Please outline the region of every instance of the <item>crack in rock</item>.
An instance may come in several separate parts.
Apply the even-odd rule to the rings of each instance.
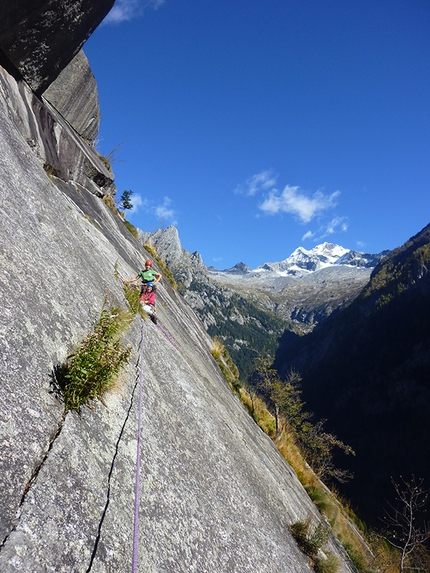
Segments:
[[[18,513],[24,503],[27,496],[41,469],[46,461],[53,446],[56,440],[61,433],[66,417],[66,413],[64,412],[59,422],[56,430],[50,439],[47,449],[41,460],[38,464],[33,471],[31,476],[29,480],[25,486],[18,508]],[[11,530],[5,537],[0,545],[0,553],[4,546],[10,536],[16,529],[19,523],[19,517],[16,524]]]
[[[130,416],[134,401],[135,392],[139,382],[139,375],[140,353],[139,351],[139,357],[136,364],[136,370],[137,372],[135,382],[132,393],[129,407],[118,437],[115,447],[115,451],[108,476],[108,484],[106,496],[106,502],[99,524],[96,538],[90,561],[85,573],[90,573],[97,553],[97,551],[101,536],[103,524],[107,513],[110,502],[111,480],[122,437],[123,435]],[[140,341],[139,350],[141,349],[142,340]]]

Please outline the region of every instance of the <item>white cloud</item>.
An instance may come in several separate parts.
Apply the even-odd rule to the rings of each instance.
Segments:
[[[235,193],[239,193],[244,194],[248,196],[253,196],[260,191],[265,191],[274,187],[277,181],[277,177],[272,170],[266,170],[252,176],[243,184],[238,185],[235,190]]]
[[[173,209],[169,208],[172,200],[168,197],[164,197],[162,205],[155,207],[155,214],[158,218],[164,222],[168,221],[170,225],[175,225],[178,223],[175,219],[175,213]]]
[[[145,200],[138,194],[134,194],[134,192],[130,199],[131,201],[133,206],[131,210],[130,209],[130,213],[135,213],[139,211],[141,207],[145,207],[148,203],[146,199]]]
[[[316,216],[326,210],[336,206],[336,199],[340,194],[339,190],[327,196],[320,191],[315,192],[312,196],[306,196],[304,192],[297,186],[291,186],[287,185],[281,193],[275,189],[269,192],[269,195],[260,206],[261,210],[269,214],[276,214],[280,212],[290,213],[297,216],[304,223],[308,223]]]
[[[348,227],[347,221],[345,217],[336,217],[326,225],[325,230],[325,235],[322,236],[325,236],[330,235],[336,232],[345,232],[347,231]]]
[[[158,218],[162,224],[176,225],[177,223],[175,210],[170,206],[172,202],[168,196],[164,197],[162,203],[157,206],[154,201],[144,198],[139,194],[132,193],[131,200],[133,206],[130,210],[130,214],[134,214],[141,210],[145,209],[147,213]]]
[[[147,8],[157,10],[166,0],[117,0],[109,13],[104,20],[103,23],[108,24],[117,24],[125,21],[129,21],[142,15]]]
[[[302,240],[313,239],[316,243],[331,235],[335,233],[346,232],[348,228],[348,223],[346,217],[335,217],[328,223],[320,226],[316,232],[308,231],[303,235]]]
[[[314,233],[310,231],[308,231],[303,235],[302,240],[303,241],[304,241],[308,239],[312,239],[310,238],[314,237]]]

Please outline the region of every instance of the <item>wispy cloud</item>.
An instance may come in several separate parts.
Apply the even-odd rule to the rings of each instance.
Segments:
[[[329,222],[325,224],[320,226],[316,232],[308,231],[303,235],[302,239],[303,241],[307,240],[312,239],[317,242],[327,237],[336,233],[345,232],[348,230],[348,221],[346,217],[335,217]]]
[[[281,193],[275,189],[271,190],[268,196],[259,207],[263,212],[274,215],[280,212],[290,213],[298,217],[302,223],[309,223],[314,217],[319,215],[323,212],[336,206],[336,200],[340,193],[336,190],[333,194],[327,195],[319,191],[310,196],[306,195],[298,186],[291,186],[287,185]]]
[[[140,211],[145,210],[147,214],[158,219],[160,224],[165,225],[177,225],[177,217],[175,211],[171,206],[172,200],[166,196],[163,199],[162,203],[157,205],[154,201],[143,197],[139,194],[133,193],[131,200],[133,207],[129,210],[130,214],[135,214]]]
[[[139,212],[142,207],[146,207],[148,205],[148,201],[146,199],[142,199],[142,198],[139,194],[135,194],[133,193],[131,200],[133,206],[129,213],[133,213],[132,214]]]
[[[167,222],[172,225],[176,225],[177,223],[175,216],[175,211],[170,207],[171,203],[171,199],[168,197],[164,197],[163,202],[161,205],[155,207],[155,215],[163,222]]]
[[[166,0],[117,0],[115,4],[102,23],[107,24],[118,24],[125,21],[129,21],[142,15],[146,9],[152,9],[157,10]]]
[[[313,238],[315,235],[316,234],[310,231],[308,231],[303,235],[302,240],[303,241]]]
[[[333,219],[326,225],[325,236],[333,234],[337,232],[346,232],[348,228],[348,225],[346,217],[336,217]]]
[[[248,196],[252,196],[256,195],[259,191],[266,191],[274,187],[277,181],[277,177],[272,170],[265,170],[247,179],[245,183],[238,185],[235,190],[235,193],[239,193],[244,194]]]

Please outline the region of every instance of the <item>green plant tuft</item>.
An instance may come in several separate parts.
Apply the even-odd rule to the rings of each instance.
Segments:
[[[64,380],[64,396],[65,410],[80,410],[81,406],[93,400],[101,400],[106,392],[114,387],[119,370],[127,363],[132,347],[123,348],[120,339],[122,333],[132,320],[132,314],[120,308],[111,307],[102,311],[101,315],[92,332],[85,337],[75,353],[71,355],[65,369]]]
[[[114,198],[108,195],[104,195],[102,199],[103,201],[110,210],[116,215],[120,214],[119,213],[118,209],[116,208]]]
[[[305,486],[306,491],[311,499],[319,509],[321,513],[325,513],[327,509],[332,503],[327,493],[319,486],[315,484],[312,484]]]
[[[309,557],[314,569],[318,573],[337,573],[340,567],[340,561],[338,557],[328,552],[322,555],[318,553],[326,544],[331,533],[331,528],[326,520],[321,520],[319,524],[312,530],[311,521],[309,517],[303,521],[298,521],[290,525],[290,530],[303,553]]]
[[[154,246],[147,243],[146,244],[145,242],[144,247],[151,257],[156,258],[157,256],[157,252],[155,247]]]
[[[218,339],[214,339],[211,353],[218,365],[222,373],[224,378],[234,392],[240,395],[240,389],[242,388],[242,384],[239,378],[239,372],[236,366],[231,359],[228,352]]]
[[[135,239],[139,240],[139,237],[137,228],[128,221],[124,219],[123,222],[123,223],[133,236]]]
[[[46,162],[43,166],[44,169],[48,176],[48,177],[52,178],[53,177],[59,177],[60,173],[55,167],[50,164],[46,164]]]
[[[108,158],[104,156],[103,156],[97,152],[96,153],[98,157],[104,165],[109,172],[112,173],[112,170],[110,162]]]
[[[140,303],[140,290],[137,286],[125,284],[123,286],[124,290],[124,294],[126,299],[129,306],[129,311],[134,315],[139,314],[142,318],[146,319],[148,315],[144,312]]]
[[[319,558],[315,560],[314,565],[314,569],[316,573],[337,573],[340,568],[340,562],[339,558],[335,555],[330,553],[324,558]]]
[[[311,527],[311,522],[309,517],[305,521],[298,521],[290,525],[290,530],[293,536],[296,540],[303,553],[312,558],[316,556],[318,552],[325,544],[330,536],[331,530],[329,524],[323,519],[312,532]]]
[[[368,570],[364,559],[362,555],[353,547],[351,543],[346,542],[343,545],[348,554],[350,559],[356,568],[360,573],[364,573]]]

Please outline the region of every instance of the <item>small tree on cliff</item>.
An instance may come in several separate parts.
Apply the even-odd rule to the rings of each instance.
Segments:
[[[335,466],[333,459],[333,451],[338,448],[348,455],[355,455],[354,450],[348,445],[339,440],[335,435],[325,431],[324,426],[326,420],[323,419],[313,424],[305,420],[298,433],[299,441],[304,451],[306,460],[320,479],[336,480],[341,483],[345,483],[353,478],[353,474],[347,470],[343,470]]]
[[[276,370],[270,367],[270,360],[267,358],[256,358],[256,369],[254,374],[257,391],[267,400],[272,409],[275,418],[276,428],[276,436],[279,437],[281,430],[281,415],[297,434],[304,421],[310,416],[303,410],[304,404],[300,398],[299,384],[301,379],[298,373],[291,371],[286,381],[280,380]]]
[[[293,370],[288,373],[286,380],[281,380],[276,370],[271,367],[269,358],[256,358],[256,369],[254,373],[254,385],[256,389],[267,401],[275,418],[276,430],[276,438],[279,438],[282,430],[281,425],[281,418],[283,418],[294,433],[301,447],[304,457],[319,478],[324,479],[334,479],[340,482],[345,482],[352,478],[352,474],[346,470],[341,470],[334,465],[333,458],[333,452],[335,448],[343,450],[347,454],[356,455],[351,447],[345,444],[334,435],[323,430],[325,419],[314,424],[309,421],[312,415],[304,410],[305,403],[301,399],[300,383],[302,379],[299,373]]]
[[[124,190],[121,196],[120,200],[118,204],[118,208],[123,211],[129,210],[133,208],[133,204],[131,201],[131,196],[134,192],[131,190]]]
[[[417,479],[412,475],[410,480],[406,481],[401,477],[401,483],[397,483],[392,479],[392,484],[395,490],[396,496],[394,504],[389,504],[389,509],[386,513],[384,520],[386,527],[386,531],[383,537],[394,547],[400,551],[400,558],[399,569],[401,573],[407,570],[416,568],[408,562],[421,544],[430,538],[430,525],[421,518],[428,500],[429,494],[429,490],[423,487],[423,478]]]

